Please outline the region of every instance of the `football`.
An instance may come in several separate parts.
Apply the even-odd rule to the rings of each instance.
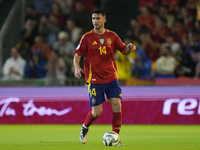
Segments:
[[[119,135],[115,132],[113,131],[108,131],[110,132],[106,132],[103,136],[103,142],[105,146],[115,146],[119,143],[120,139]]]

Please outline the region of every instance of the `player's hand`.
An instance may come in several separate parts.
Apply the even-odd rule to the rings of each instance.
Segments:
[[[83,76],[82,75],[81,73],[84,73],[83,69],[79,67],[80,68],[75,68],[74,76],[79,79]]]
[[[137,50],[136,49],[136,46],[134,44],[130,43],[128,45],[127,43],[127,48],[128,48],[133,51]]]

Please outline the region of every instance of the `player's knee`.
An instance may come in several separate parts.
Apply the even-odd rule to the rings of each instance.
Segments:
[[[114,112],[120,112],[122,107],[121,104],[121,102],[116,102],[112,104],[112,108]]]
[[[95,118],[97,118],[101,115],[102,111],[102,109],[95,109],[97,110],[93,110],[92,113]]]

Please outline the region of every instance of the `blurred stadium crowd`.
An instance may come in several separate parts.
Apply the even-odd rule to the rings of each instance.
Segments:
[[[123,79],[132,76],[142,79],[159,78],[174,78],[183,77],[196,78],[200,77],[200,40],[199,42],[200,34],[200,0],[140,0],[139,7],[140,14],[135,18],[131,19],[130,24],[130,29],[126,33],[126,39],[123,41],[126,43],[133,41],[137,46],[138,51],[134,54],[130,56],[124,57],[118,53],[116,58],[118,65],[119,76]]]
[[[18,43],[11,50],[11,57],[6,60],[3,67],[3,76],[2,80],[18,80],[34,78],[45,78],[46,82],[46,85],[64,85],[67,77],[73,77],[73,67],[72,62],[74,54],[75,49],[84,33],[92,29],[91,17],[91,13],[93,9],[101,7],[101,0],[84,0],[80,1],[76,0],[34,0],[34,3],[30,5],[26,8],[26,12],[24,29],[20,33],[20,38]]]
[[[187,77],[200,77],[200,0],[141,0],[139,4],[139,16],[130,20],[130,29],[126,32],[126,36],[124,40],[125,44],[132,42],[136,45],[138,50],[127,56],[123,56],[120,52],[116,51],[116,62],[118,67],[119,77],[121,80],[133,77],[141,79],[168,78]],[[18,43],[11,50],[11,57],[6,60],[3,67],[3,76],[2,80],[18,80],[34,78],[45,78],[47,85],[64,85],[67,77],[73,77],[73,66],[72,62],[75,49],[84,33],[92,29],[91,18],[91,13],[93,9],[102,7],[102,0],[35,0],[33,4],[29,5],[26,9],[26,13],[24,29],[20,33],[20,38]]]

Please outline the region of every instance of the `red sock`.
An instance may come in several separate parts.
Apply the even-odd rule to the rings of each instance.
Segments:
[[[89,113],[88,111],[88,113],[85,120],[84,124],[87,128],[88,127],[93,123],[96,118],[93,117],[92,112],[91,110]]]
[[[122,120],[122,112],[116,112],[118,113],[113,112],[112,124],[112,128],[114,129],[111,129],[119,134],[121,128]]]

